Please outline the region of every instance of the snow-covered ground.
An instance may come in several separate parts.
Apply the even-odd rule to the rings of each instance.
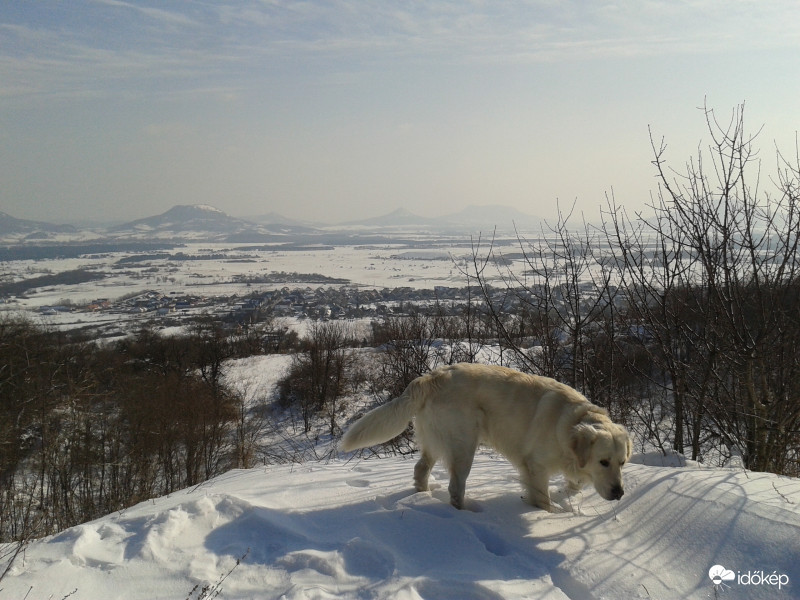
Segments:
[[[515,471],[500,456],[481,451],[468,482],[468,510],[456,511],[447,502],[447,474],[437,466],[432,492],[413,493],[410,485],[413,460],[401,458],[346,459],[229,472],[205,484],[150,501],[30,544],[0,584],[0,599],[111,599],[140,600],[210,598],[218,585],[225,599],[299,598],[397,598],[401,599],[598,598],[800,598],[800,480],[735,470],[658,466],[651,456],[625,467],[626,494],[618,504],[604,501],[590,488],[569,499],[560,492],[561,480],[552,481],[552,491],[563,512],[551,515],[522,503]],[[718,564],[732,577],[715,586],[708,571]]]
[[[466,285],[466,279],[460,271],[471,252],[471,246],[462,242],[443,242],[441,248],[435,251],[410,251],[405,245],[313,247],[303,250],[287,250],[279,247],[204,243],[187,244],[173,250],[163,252],[164,257],[144,259],[140,262],[120,264],[120,260],[135,257],[137,253],[115,252],[64,259],[15,260],[4,262],[2,276],[14,281],[80,269],[104,275],[101,280],[80,284],[47,286],[31,290],[15,302],[21,308],[33,309],[62,303],[67,300],[76,304],[86,303],[99,298],[117,299],[140,290],[153,290],[166,294],[173,292],[211,296],[223,296],[282,288],[287,284],[278,278],[272,283],[254,283],[250,285],[239,280],[283,273],[320,274],[370,288],[410,287],[420,289],[431,289],[437,285],[460,287]]]

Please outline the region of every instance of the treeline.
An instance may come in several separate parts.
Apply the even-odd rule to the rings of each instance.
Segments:
[[[133,253],[172,249],[177,245],[173,243],[129,242],[111,242],[107,243],[80,243],[48,244],[38,245],[28,244],[13,246],[0,246],[0,261],[32,260],[77,258],[83,256],[93,254],[104,254],[122,252],[129,252]]]
[[[106,277],[106,273],[90,271],[86,269],[76,269],[56,274],[48,274],[12,282],[4,282],[0,283],[0,296],[21,296],[29,290],[42,287],[64,285],[73,285],[85,283],[102,279]]]
[[[260,352],[260,341],[251,337],[231,336],[212,323],[198,324],[188,336],[165,337],[148,330],[116,344],[99,346],[91,341],[73,339],[65,332],[49,331],[22,320],[2,320],[0,324],[0,541],[50,534],[64,528],[203,481],[234,467],[253,466],[258,438],[251,429],[257,415],[252,414],[241,397],[224,384],[222,366],[225,360]]]

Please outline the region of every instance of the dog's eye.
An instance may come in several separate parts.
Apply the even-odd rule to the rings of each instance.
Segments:
[[[610,464],[609,460],[601,460],[600,463],[603,467],[609,467],[610,465]]]

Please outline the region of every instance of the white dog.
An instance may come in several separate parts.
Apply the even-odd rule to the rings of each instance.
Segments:
[[[466,482],[478,443],[487,444],[504,455],[519,471],[528,502],[548,511],[552,510],[548,485],[549,477],[558,471],[565,474],[571,492],[575,492],[590,481],[605,500],[619,500],[624,492],[620,467],[630,458],[632,445],[626,430],[610,420],[605,410],[592,404],[575,390],[552,379],[525,374],[505,367],[464,363],[440,368],[412,381],[402,395],[364,415],[346,432],[341,441],[344,452],[388,441],[403,432],[411,419],[415,417],[415,431],[422,455],[414,470],[414,481],[417,491],[427,491],[430,471],[437,460],[442,459],[450,471],[449,491],[452,505],[463,508]]]

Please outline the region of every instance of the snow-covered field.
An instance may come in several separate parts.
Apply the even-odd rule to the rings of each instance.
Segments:
[[[126,252],[119,252],[65,259],[19,260],[3,262],[3,276],[17,281],[47,274],[56,274],[78,269],[102,273],[103,279],[83,284],[51,286],[34,289],[17,302],[21,308],[30,308],[60,304],[67,300],[77,304],[89,302],[98,298],[114,299],[145,289],[167,294],[176,292],[212,296],[246,294],[256,291],[280,288],[287,284],[278,279],[273,283],[254,283],[249,286],[237,280],[279,273],[316,274],[349,281],[354,285],[376,288],[408,287],[430,289],[437,285],[460,287],[466,285],[466,278],[458,271],[472,251],[464,242],[443,242],[441,248],[435,251],[412,251],[404,245],[318,247],[301,250],[286,250],[279,247],[202,243],[188,244],[162,253],[171,257],[144,259],[140,262],[122,263],[118,261],[137,255]]]
[[[202,587],[219,585],[221,599],[396,598],[404,599],[595,598],[800,598],[800,481],[770,475],[731,470],[660,466],[630,464],[625,467],[626,494],[617,505],[606,502],[590,489],[568,499],[558,490],[563,481],[553,480],[552,490],[564,512],[549,514],[522,503],[515,472],[503,458],[480,452],[468,483],[468,510],[456,511],[447,502],[446,473],[437,466],[432,493],[413,493],[410,484],[413,461],[404,458],[346,459],[230,472],[209,482],[73,528],[30,545],[0,585],[0,599],[53,598],[142,600],[204,598]],[[717,564],[734,577],[715,586],[708,573]]]
[[[85,311],[53,310],[49,307],[81,307],[100,299],[115,301],[146,292],[153,292],[164,295],[190,295],[208,299],[204,306],[186,312],[190,317],[212,312],[217,308],[230,312],[231,306],[215,306],[214,298],[233,298],[284,288],[325,287],[343,285],[372,289],[397,288],[432,289],[437,286],[460,288],[468,283],[461,270],[472,249],[463,242],[443,240],[437,250],[411,250],[404,244],[324,246],[299,250],[286,250],[276,246],[202,243],[190,243],[160,254],[114,252],[71,258],[7,261],[0,264],[0,282],[17,282],[43,276],[81,270],[98,275],[101,279],[77,284],[48,285],[27,290],[24,294],[4,298],[0,290],[0,313],[24,313],[46,326],[60,329],[102,331],[104,337],[120,336],[154,317],[154,313],[132,314],[115,310]],[[300,274],[300,277],[283,278],[283,274]],[[319,284],[319,275],[332,279]],[[143,258],[139,261],[129,261],[138,255]]]

